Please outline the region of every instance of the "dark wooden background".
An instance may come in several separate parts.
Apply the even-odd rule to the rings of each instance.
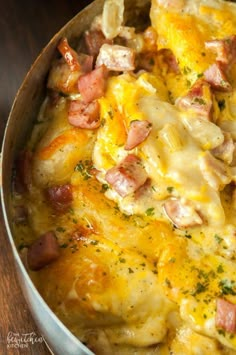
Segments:
[[[89,0],[42,0],[38,1],[26,0],[1,0],[0,3],[0,144],[1,144],[8,115],[16,93],[22,82],[24,77],[32,64],[42,49],[48,42],[53,35],[70,19],[85,6],[93,1]],[[12,332],[21,334],[34,332],[40,336],[40,334],[33,321],[23,297],[16,278],[11,250],[7,239],[1,209],[0,212],[0,355],[16,354],[25,355],[31,354],[36,355],[48,355],[49,352],[44,344],[38,344],[30,345],[25,349],[13,349],[7,348],[7,333]]]

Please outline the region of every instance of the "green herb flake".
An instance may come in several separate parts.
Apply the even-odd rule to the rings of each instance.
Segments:
[[[221,288],[222,294],[227,295],[236,295],[236,285],[235,281],[227,279],[224,279],[219,282],[219,287]]]
[[[191,239],[193,237],[191,235],[186,233],[185,236],[187,239]]]
[[[148,208],[145,212],[146,215],[149,216],[153,216],[155,214],[155,210],[152,206],[151,208]]]
[[[195,296],[206,291],[207,289],[208,284],[205,284],[198,282],[196,286],[196,288],[194,292],[193,291],[192,295]]]
[[[200,105],[206,105],[206,101],[204,99],[197,97],[195,97],[194,100],[194,102],[199,104]]]
[[[217,243],[220,244],[223,240],[224,239],[217,234],[215,234],[214,237]]]
[[[177,258],[171,257],[169,260],[170,263],[175,263],[176,259]]]
[[[67,248],[68,246],[68,244],[66,243],[64,243],[60,245],[60,248]]]
[[[128,270],[130,274],[133,273],[135,272],[133,271],[132,268],[129,267]]]
[[[125,263],[126,261],[126,259],[125,258],[121,258],[120,256],[119,261],[121,263]]]
[[[100,192],[104,193],[105,192],[109,189],[109,185],[107,184],[102,184],[102,186]]]
[[[62,233],[66,231],[66,229],[60,226],[56,228],[57,233],[58,232],[61,232]]]
[[[174,189],[174,187],[170,186],[168,186],[167,189],[168,193],[172,193]]]
[[[217,273],[223,273],[224,271],[222,264],[221,264],[219,265],[218,265],[217,269]]]
[[[172,286],[170,281],[167,277],[165,280],[165,283],[168,288],[172,288]]]
[[[91,178],[92,177],[91,172],[91,171],[93,168],[92,162],[91,160],[87,160],[83,161],[80,160],[77,164],[74,169],[74,171],[79,172],[80,172],[84,179],[85,180],[87,180]]]

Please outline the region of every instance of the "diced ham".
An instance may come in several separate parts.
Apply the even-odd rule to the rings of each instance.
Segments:
[[[171,50],[167,48],[164,48],[160,50],[159,49],[158,54],[166,65],[168,66],[168,72],[179,73],[179,66],[177,61],[176,58]]]
[[[190,109],[194,111],[200,115],[210,120],[211,118],[212,109],[213,105],[212,96],[210,88],[210,85],[204,80],[198,80],[191,88],[187,94],[183,96],[178,98],[176,101],[176,105],[180,108],[184,110],[186,110]]]
[[[57,47],[60,53],[61,53],[69,67],[70,67],[71,71],[76,71],[80,70],[80,65],[78,59],[78,55],[75,50],[74,50],[70,47],[66,38],[62,38],[59,43]]]
[[[215,148],[211,150],[211,152],[213,155],[215,157],[223,161],[228,164],[231,164],[233,160],[234,155],[235,147],[231,134],[227,132],[224,132],[224,140],[222,144]]]
[[[145,120],[133,120],[135,121],[131,121],[128,133],[127,140],[125,146],[125,150],[131,150],[137,146],[141,143],[147,138],[150,133],[152,128],[152,124],[149,121]]]
[[[60,253],[60,251],[58,243],[55,235],[54,232],[50,231],[41,236],[35,241],[32,243],[28,250],[27,256],[27,260],[29,268],[34,271],[40,270],[41,269],[54,261],[59,257]]]
[[[177,228],[186,228],[198,226],[203,224],[203,220],[199,214],[196,210],[194,205],[189,201],[184,200],[186,199],[173,199],[171,198],[165,202],[163,206],[166,214],[168,217]]]
[[[216,60],[225,64],[232,64],[235,62],[236,58],[236,35],[232,35],[232,36],[224,38],[225,39],[218,39],[205,42],[205,47],[210,50],[214,52],[216,55]]]
[[[234,304],[224,299],[220,298],[219,297],[216,301],[216,312],[215,323],[217,328],[223,329],[228,332],[232,334],[236,334],[236,304]]]
[[[70,206],[73,200],[72,187],[69,183],[64,185],[60,185],[49,187],[46,191],[46,196],[48,200],[52,207],[53,208],[58,212],[65,212]]]
[[[199,166],[202,174],[207,183],[216,191],[221,190],[228,184],[231,182],[232,178],[231,173],[228,166],[223,162],[217,159],[209,152],[205,152],[205,154],[199,157]]]
[[[121,163],[107,171],[105,178],[108,183],[113,187],[120,196],[124,197],[134,192],[145,183],[148,177],[146,172],[142,164],[142,161],[136,155],[130,154],[121,161]]]
[[[89,103],[96,99],[97,99],[103,96],[105,92],[106,81],[107,71],[106,67],[102,64],[101,66],[86,74],[80,76],[78,82],[78,88],[83,100],[85,103]]]
[[[222,63],[218,62],[217,62],[213,64],[204,72],[204,74],[205,80],[216,90],[222,91],[224,92],[228,92],[232,90],[232,87],[227,78],[225,72],[225,67]]]
[[[70,124],[76,127],[82,128],[85,129],[97,129],[100,125],[100,109],[99,104],[96,100],[89,103],[88,104],[80,100],[73,100],[69,102],[68,115],[68,120]]]
[[[109,70],[116,71],[131,71],[135,69],[135,53],[134,49],[130,48],[124,46],[116,45],[103,44],[101,48],[100,49],[98,57],[97,56],[96,67],[102,66],[100,65],[104,64]]]
[[[105,38],[104,33],[103,35],[102,31],[97,30],[94,30],[90,31],[86,31],[84,35],[85,44],[89,54],[96,57],[98,54],[100,49],[103,44],[112,44],[112,40]]]

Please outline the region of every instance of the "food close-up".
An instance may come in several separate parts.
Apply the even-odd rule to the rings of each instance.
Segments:
[[[220,0],[169,0],[137,1],[132,12],[132,3],[120,0],[106,0],[101,12],[80,36],[59,38],[45,83],[45,97],[36,116],[32,130],[16,157],[12,174],[11,211],[14,240],[23,263],[39,293],[57,317],[83,344],[96,354],[142,354],[179,355],[236,354],[236,86],[236,3]]]

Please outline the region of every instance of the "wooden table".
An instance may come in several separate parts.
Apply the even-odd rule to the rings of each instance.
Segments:
[[[26,0],[1,0],[0,3],[0,142],[2,142],[7,117],[15,95],[24,77],[41,50],[55,33],[71,18],[85,6],[91,2],[91,0],[42,0],[38,1]],[[49,354],[49,352],[44,344],[29,344],[27,348],[15,349],[11,349],[7,347],[7,335],[11,332],[22,334],[35,332],[39,336],[41,336],[30,314],[18,284],[16,277],[11,249],[7,238],[1,211],[0,212],[0,281],[0,355],[16,354],[24,355],[28,354],[39,355]]]

